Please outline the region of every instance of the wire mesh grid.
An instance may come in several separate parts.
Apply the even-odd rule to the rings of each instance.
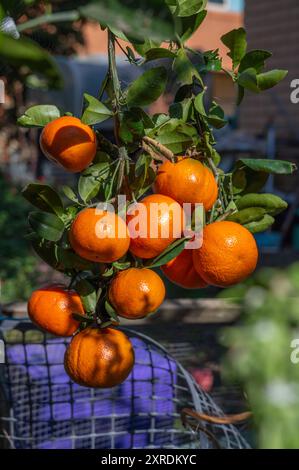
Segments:
[[[0,333],[5,343],[5,363],[0,366],[0,447],[33,449],[86,448],[106,449],[129,448],[137,449],[164,448],[212,448],[217,441],[222,448],[245,448],[249,446],[235,426],[204,423],[199,426],[182,426],[181,411],[186,407],[202,413],[223,417],[223,413],[210,397],[197,386],[190,374],[157,343],[148,337],[130,330],[124,329],[132,341],[135,351],[136,362],[132,372],[124,383],[112,389],[91,389],[80,386],[72,382],[64,371],[63,358],[68,339],[54,338],[37,330],[27,321],[18,323],[6,320],[0,327]]]

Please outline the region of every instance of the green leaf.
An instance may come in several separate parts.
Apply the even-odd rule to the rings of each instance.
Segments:
[[[188,17],[196,14],[205,8],[207,4],[207,0],[166,0],[166,2],[169,6],[171,11],[175,16],[182,17]]]
[[[90,177],[86,176],[80,176],[78,184],[78,189],[81,199],[85,202],[87,202],[94,198],[99,193],[101,185],[100,181],[91,176]]]
[[[158,47],[161,45],[161,41],[155,41],[148,39],[146,39],[143,43],[139,44],[140,43],[134,44],[134,48],[138,54],[139,54],[143,57],[145,57],[146,53],[152,49],[160,48]]]
[[[240,86],[253,92],[258,93],[260,92],[259,86],[258,86],[256,70],[254,68],[251,68],[244,70],[239,76],[237,81]]]
[[[77,204],[79,204],[79,200],[77,196],[71,187],[64,185],[63,187],[62,185],[62,190],[66,197],[73,202]]]
[[[30,183],[22,190],[22,194],[24,198],[37,208],[47,212],[54,213],[59,216],[63,214],[64,210],[63,203],[58,193],[50,186],[45,184],[35,183]]]
[[[163,67],[158,67],[147,70],[139,77],[129,86],[127,94],[127,104],[132,107],[133,106],[146,106],[157,100],[160,96],[165,90],[167,82],[167,70]]]
[[[15,39],[12,37],[3,33],[0,33],[0,61],[14,67],[27,67],[30,71],[38,73],[45,77],[49,86],[53,88],[60,88],[62,85],[62,79],[57,65],[49,54],[35,42],[27,38]]]
[[[85,108],[81,120],[85,124],[90,125],[94,125],[102,122],[110,118],[113,116],[113,112],[107,108],[104,104],[92,96],[86,93],[84,94]]]
[[[110,302],[106,300],[105,303],[105,308],[106,312],[108,315],[111,321],[118,322],[119,322],[119,319],[116,311],[110,303]],[[102,327],[104,326],[102,325],[101,325]]]
[[[208,120],[209,124],[216,128],[217,129],[219,129],[223,127],[227,124],[227,122],[224,117],[225,115],[223,110],[220,105],[219,105],[215,102],[213,102],[211,107],[209,111]]]
[[[186,99],[180,102],[175,102],[170,105],[169,110],[169,114],[171,118],[181,120],[185,122],[189,121],[191,116],[192,110],[192,102],[190,99]]]
[[[50,122],[60,117],[61,115],[59,110],[56,106],[52,105],[38,105],[28,108],[25,113],[25,114],[18,118],[18,125],[25,127],[43,127]]]
[[[160,255],[153,259],[148,261],[145,267],[152,268],[158,267],[164,265],[177,256],[184,250],[186,242],[190,239],[188,238],[182,238],[175,241],[164,250]]]
[[[81,198],[84,202],[87,202],[95,197],[98,193],[100,191],[102,180],[109,175],[110,164],[107,162],[102,162],[91,166],[84,171],[81,175],[79,179],[78,186],[78,191]]]
[[[54,242],[58,241],[62,237],[64,230],[64,224],[61,219],[54,214],[47,213],[41,212],[31,212],[28,217],[29,223],[31,227],[40,237],[50,241],[54,241]]]
[[[125,270],[131,267],[131,262],[123,262],[117,261],[112,263],[114,268],[116,268],[118,270]]]
[[[196,14],[203,10],[204,10],[207,4],[207,0],[177,0],[178,6],[178,8],[175,14],[179,17],[188,17]]]
[[[151,156],[146,154],[141,154],[138,158],[138,159],[135,166],[135,173],[136,177],[138,177],[142,175],[146,175],[147,171],[151,164],[152,160]]]
[[[196,97],[194,101],[194,104],[196,109],[199,114],[205,117],[207,117],[207,116],[204,103],[205,91],[201,91]]]
[[[78,8],[82,16],[91,20],[96,21],[105,26],[109,25],[124,34],[132,40],[143,41],[145,37],[154,40],[169,40],[174,39],[174,21],[169,9],[164,0],[153,0],[150,2],[147,0],[110,0],[108,3],[107,0],[90,1],[87,5]]]
[[[181,84],[189,85],[193,83],[193,77],[198,77],[198,73],[196,69],[193,64],[188,57],[184,49],[180,48],[177,54],[177,56],[173,63],[173,71],[177,74],[178,80]]]
[[[246,32],[244,28],[238,28],[240,29],[235,29],[226,34],[221,37],[223,43],[229,50],[228,56],[232,59],[233,69],[234,69],[238,66],[245,55],[247,47]]]
[[[244,70],[254,68],[258,74],[259,73],[263,70],[263,69],[265,65],[265,61],[271,57],[273,55],[269,52],[264,50],[253,50],[251,51],[246,53],[244,57],[242,59],[240,63],[239,69],[239,73],[243,72]]]
[[[131,108],[130,111],[126,111],[122,114],[120,124],[119,136],[124,143],[132,143],[136,140],[140,140],[140,139],[144,134],[144,117],[139,108]]]
[[[243,165],[255,171],[262,171],[271,174],[290,174],[294,172],[297,168],[296,164],[286,161],[281,160],[261,159],[254,158],[250,159],[243,158],[237,161],[237,165]]]
[[[254,221],[258,221],[262,219],[266,213],[266,210],[261,207],[256,207],[252,206],[254,207],[248,207],[244,209],[242,209],[235,213],[229,216],[226,220],[231,221],[238,223],[242,225],[250,223]]]
[[[288,73],[289,72],[285,70],[281,70],[275,69],[277,70],[273,70],[263,73],[259,74],[257,77],[257,83],[260,90],[266,90],[272,88],[284,79]]]
[[[198,29],[205,19],[207,15],[207,11],[203,10],[196,14],[191,16],[185,17],[177,18],[176,23],[176,29],[182,43],[186,42]]]
[[[148,61],[156,60],[164,58],[172,58],[172,59],[176,57],[176,54],[168,49],[164,48],[151,48],[153,49],[149,49],[145,54],[145,62],[150,62]]]
[[[97,298],[97,294],[95,289],[91,283],[85,279],[81,279],[74,284],[74,288],[79,295],[80,295],[84,308],[87,313],[92,313],[94,312],[96,308]]]
[[[277,195],[264,193],[265,194],[255,193],[250,193],[243,196],[236,201],[237,208],[240,210],[252,207],[252,206],[262,208],[266,211],[265,212],[271,215],[276,215],[287,209],[288,205],[286,201],[285,201]]]
[[[248,229],[251,233],[258,233],[263,232],[267,230],[272,226],[275,221],[275,219],[271,216],[267,214],[265,214],[263,218],[261,220],[248,223],[243,226]]]

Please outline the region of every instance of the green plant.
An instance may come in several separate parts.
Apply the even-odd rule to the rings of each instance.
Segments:
[[[21,196],[18,189],[14,188],[6,182],[4,178],[0,175],[1,194],[0,203],[0,231],[1,235],[0,244],[0,255],[1,303],[27,299],[36,283],[37,279],[37,259],[32,255],[30,244],[25,238],[27,228],[25,220],[29,211],[29,205]]]
[[[284,270],[280,269],[263,269],[245,283],[227,291],[221,295],[230,298],[236,298],[240,306],[241,314],[239,325],[232,328],[228,328],[223,332],[222,343],[229,348],[224,363],[224,369],[227,379],[237,381],[243,385],[252,411],[258,447],[263,448],[289,448],[298,449],[299,441],[298,433],[299,407],[299,366],[298,361],[299,329],[299,302],[298,298],[299,278],[299,265],[297,263]]]

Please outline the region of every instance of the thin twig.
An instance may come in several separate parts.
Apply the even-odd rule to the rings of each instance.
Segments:
[[[147,136],[144,136],[143,139],[144,142],[156,148],[160,153],[162,155],[169,160],[172,161],[174,160],[174,153],[172,152],[166,147],[160,143],[155,140]]]
[[[142,147],[144,151],[150,155],[153,159],[154,160],[158,162],[163,162],[163,159],[159,158],[161,157],[161,154],[156,153],[156,151],[149,145],[144,142],[142,142]]]

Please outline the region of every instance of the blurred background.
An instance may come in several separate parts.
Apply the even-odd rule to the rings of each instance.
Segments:
[[[134,324],[135,329],[145,332],[168,347],[169,351],[187,367],[201,386],[212,393],[228,412],[236,412],[246,408],[248,395],[240,387],[241,382],[260,392],[255,394],[260,420],[267,424],[266,438],[260,438],[260,445],[285,445],[299,446],[299,433],[295,431],[298,401],[297,382],[299,366],[290,365],[290,342],[295,337],[299,325],[296,299],[299,269],[294,262],[299,261],[299,195],[298,175],[269,177],[265,191],[278,194],[289,203],[289,208],[277,219],[276,224],[270,231],[255,236],[261,251],[258,272],[249,283],[226,293],[210,288],[199,291],[187,291],[171,285],[167,282],[168,298],[159,316]],[[22,129],[16,126],[16,120],[28,106],[37,103],[57,104],[62,110],[80,115],[83,91],[96,96],[107,68],[107,33],[94,23],[75,21],[21,31],[42,46],[54,57],[63,78],[63,88],[59,90],[47,89],[32,76],[24,78],[22,67],[13,68],[0,56],[0,77],[5,85],[5,98],[0,106],[0,263],[1,301],[3,313],[17,317],[26,315],[25,302],[34,287],[59,277],[33,255],[26,240],[28,206],[20,194],[20,188],[32,180],[44,181],[58,187],[63,184],[75,184],[75,177],[66,174],[43,157],[38,146],[39,131]],[[210,100],[216,99],[225,111],[230,125],[217,132],[217,148],[222,157],[222,168],[229,170],[237,158],[251,156],[292,161],[299,164],[299,105],[291,101],[292,82],[299,78],[297,46],[299,38],[299,4],[297,0],[258,0],[209,0],[207,19],[189,41],[190,47],[202,51],[219,49],[225,69],[230,67],[225,47],[220,40],[222,34],[245,25],[250,49],[266,49],[273,53],[269,67],[290,70],[287,78],[272,90],[257,95],[247,94],[241,107],[236,106],[236,90],[225,72],[210,72],[205,78]],[[124,86],[132,81],[141,71],[126,61],[121,49],[127,45],[121,41],[117,50],[120,78]],[[18,25],[37,18],[48,10],[45,2],[38,2],[35,6],[28,6],[21,15],[16,15]],[[292,438],[283,440],[282,433],[272,431],[275,416],[281,412],[281,405],[288,408],[286,422]],[[153,113],[167,111],[175,91],[170,84],[166,94],[149,109]],[[226,368],[237,373],[230,384],[223,382],[223,357],[232,345],[238,353],[226,357]],[[261,343],[247,341],[248,337],[265,331],[266,326],[259,321],[266,316],[272,325],[268,338],[260,337]],[[52,1],[52,8],[56,11],[71,10],[73,2]],[[108,120],[101,130],[112,139],[112,124]],[[265,388],[270,379],[275,381],[275,388],[266,393]],[[267,356],[262,352],[276,344],[281,344],[281,350],[271,349]],[[239,301],[231,306],[223,297],[236,297]],[[265,402],[269,401],[269,396],[273,398],[273,407],[265,411]],[[238,352],[242,344],[245,349],[244,355]],[[273,370],[273,362],[277,363],[277,371]],[[240,313],[243,324],[239,326]]]

